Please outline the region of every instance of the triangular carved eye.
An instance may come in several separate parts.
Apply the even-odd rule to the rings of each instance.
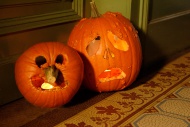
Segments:
[[[95,55],[97,52],[100,46],[101,37],[99,36],[98,36],[87,45],[86,50],[89,56]]]
[[[110,31],[108,31],[107,35],[109,40],[116,49],[124,51],[127,51],[129,47],[128,43],[124,40],[121,39],[115,35]]]

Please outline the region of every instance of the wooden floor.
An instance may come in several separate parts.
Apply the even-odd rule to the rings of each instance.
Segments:
[[[190,98],[189,94],[190,90],[190,52],[186,51],[187,52],[180,53],[176,59],[174,59],[155,72],[143,77],[141,77],[135,82],[131,86],[124,90],[115,92],[99,93],[93,92],[82,88],[71,101],[70,103],[60,108],[46,109],[35,107],[22,98],[11,103],[4,105],[0,107],[0,127],[20,127],[18,126],[26,127],[50,127],[54,126],[59,127],[105,127],[116,126],[127,127],[146,126],[144,127],[161,125],[169,127],[177,127],[190,126]]]

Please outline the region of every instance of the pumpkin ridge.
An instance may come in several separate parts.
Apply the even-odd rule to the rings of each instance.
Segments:
[[[113,21],[114,23],[117,27],[117,22],[118,22],[120,21],[116,18],[114,18],[116,17],[112,15],[116,13],[107,12],[107,13],[103,15],[104,17],[105,23],[103,23],[109,26],[107,27],[111,29],[106,29],[108,30],[104,33],[107,33],[104,35],[108,36],[106,35],[109,31],[110,32],[114,34],[115,35],[119,37],[117,38],[124,40],[118,36],[116,32],[115,34],[115,31],[112,29],[114,29],[112,23],[113,25]],[[110,42],[110,41],[108,38],[107,40]],[[124,24],[120,25],[123,26],[123,25]],[[115,47],[112,45],[111,45],[111,46]],[[120,34],[122,34],[121,32]],[[117,21],[114,21],[115,20]]]
[[[82,23],[83,27],[83,30],[81,27],[80,31],[81,30],[80,32],[82,33],[86,33],[87,31],[86,32],[86,27],[88,27],[88,24],[91,24],[89,23],[87,24],[85,20],[83,23],[82,21],[83,25]],[[79,40],[77,40],[78,42],[78,44],[82,42],[85,37],[86,39],[85,35],[87,34],[79,34],[78,32],[79,36],[78,34],[79,38],[83,38]],[[83,44],[82,46],[80,45],[76,45],[79,46],[79,52],[83,54],[81,51],[83,50],[82,47],[83,49]]]
[[[139,63],[137,62],[141,60],[140,56],[138,55],[141,54],[141,49],[137,47],[141,46],[140,45],[140,42],[137,42],[137,39],[133,36],[135,35],[131,35],[131,37],[129,37],[130,41],[131,52],[132,56],[131,59],[132,63],[131,68],[132,66],[131,73],[131,74],[129,82],[130,83],[134,81],[138,74],[138,72],[137,72],[140,68],[141,62]],[[127,29],[127,33],[128,35],[130,30],[128,29]],[[136,44],[131,44],[131,42],[135,43]],[[134,28],[131,29],[134,31]],[[137,50],[138,52],[136,52]],[[140,53],[138,54],[136,53]],[[135,56],[137,57],[134,57]]]
[[[55,93],[54,92],[56,91],[51,91],[51,95],[49,94],[47,94],[44,102],[42,106],[43,107],[52,107],[48,104],[51,103],[56,100],[54,100]],[[52,105],[53,108],[55,103]],[[49,90],[49,92],[50,92],[50,91]]]
[[[47,64],[50,66],[52,62],[51,56],[52,58],[52,56],[48,47],[48,44],[51,44],[49,43],[45,43],[42,49],[43,49],[47,52],[44,54],[48,62],[49,61],[51,61]]]
[[[105,37],[106,35],[107,37],[107,32],[110,31],[114,31],[112,30],[113,28],[111,24],[113,22],[109,22],[114,20],[109,18],[109,20],[106,15],[105,13],[103,16],[103,21],[106,22],[102,24],[105,24],[106,32],[103,32]],[[110,40],[106,38],[105,42],[108,42],[106,43],[110,42]],[[121,55],[121,53],[117,53],[120,55]],[[116,67],[116,65],[112,66],[115,67]],[[112,47],[114,46],[112,45],[111,45]],[[109,28],[111,29],[106,29]],[[102,26],[101,28],[103,28]],[[108,47],[108,46],[107,45],[107,47]],[[119,50],[119,52],[120,52],[120,51]]]
[[[55,107],[59,106],[65,101],[63,96],[62,95],[62,90],[60,91],[54,91],[54,101],[58,103],[56,104],[55,104],[52,106],[50,107]],[[56,94],[56,92],[59,92],[59,94]],[[64,94],[63,93],[63,95],[64,95]]]
[[[109,25],[105,23],[107,23],[105,18],[103,17],[99,17],[101,18],[98,18],[100,29],[101,35],[106,36],[108,36],[104,33],[107,33],[104,31],[107,31],[107,27],[105,26]],[[106,56],[105,56],[104,60],[105,59],[109,58],[108,57],[107,55],[110,55],[108,54],[107,53],[109,53],[105,50],[109,50],[108,46],[108,42],[109,42],[107,38],[102,38],[104,39],[103,42],[105,43],[103,43],[105,47],[105,49],[104,53],[106,53]],[[110,67],[110,64],[108,60],[107,61],[108,67]],[[106,25],[101,25],[104,24]],[[101,41],[102,43],[102,40]]]
[[[127,83],[127,80],[125,84],[132,84],[130,82],[132,76],[133,78],[132,74],[133,68],[133,59],[132,61],[133,57],[133,56],[130,55],[131,66],[129,67],[132,67],[132,69],[130,69],[130,72],[131,74]],[[126,35],[128,35],[128,39],[129,41],[128,42],[129,48],[128,52],[129,51],[131,55],[133,50],[132,48],[131,45],[132,40],[131,42],[129,35],[130,37],[130,33],[128,31],[124,31],[126,32]],[[122,26],[126,26],[126,24],[123,24],[125,23],[119,20],[117,21],[122,24]],[[128,21],[128,20],[127,19],[127,21]],[[125,28],[126,28],[127,27],[125,27]],[[135,51],[136,51],[136,50],[135,49]]]
[[[134,51],[138,51],[142,49],[138,48],[138,49],[133,46],[135,45],[139,47],[139,43],[137,42],[136,41],[136,40],[133,35],[132,35],[128,32],[130,31],[127,27],[125,30],[128,36],[131,36],[127,38],[129,38],[129,45],[131,46],[129,46],[131,50],[130,49],[131,54],[135,53],[134,52]],[[121,20],[118,20],[118,22],[119,22],[124,26],[126,26],[126,24],[129,24],[130,27],[132,27],[132,31],[134,31],[135,30],[131,24],[129,20],[125,20],[125,23],[124,20],[122,23]],[[131,59],[131,61],[133,61],[131,66],[132,68],[137,66],[133,66],[134,62],[135,61],[137,60],[142,58],[138,58],[135,60],[133,60],[134,57],[132,56]],[[131,69],[132,76],[131,74],[130,77],[130,78],[129,82],[133,82],[134,81],[130,81],[132,80],[131,77],[134,77],[133,75],[134,71],[133,73],[134,69]],[[123,20],[123,16],[119,14],[118,17],[119,15],[122,19]],[[131,42],[137,43],[135,44],[131,44]],[[139,70],[141,68],[138,68],[135,70]],[[137,76],[138,74],[139,73],[135,74],[136,76],[135,77]],[[133,32],[132,32],[133,34],[135,33]],[[137,64],[140,65],[140,64],[141,63]],[[136,56],[135,54],[134,56]],[[134,78],[132,78],[134,79],[136,78]]]
[[[43,53],[48,54],[48,51],[45,50],[44,46],[41,46],[41,44],[37,44],[35,45],[30,48],[28,49],[30,50],[27,50],[28,53],[33,52],[34,54],[38,54],[41,55],[41,52],[40,51],[43,50],[42,52],[45,52]],[[45,55],[44,56],[47,60],[47,55]],[[30,56],[31,55],[28,55],[28,59]],[[39,46],[40,48],[41,49],[38,48]],[[31,59],[32,61],[34,60],[32,59]]]
[[[31,102],[35,105],[37,105],[37,103],[40,98],[41,92],[40,93],[38,89],[37,92],[36,92],[34,97],[32,98],[30,97],[29,102]],[[27,95],[25,95],[26,97],[30,96],[28,95],[29,93],[31,96],[31,93],[29,91],[28,94]],[[32,95],[33,94],[34,91],[32,90]]]
[[[102,33],[99,35],[107,36],[107,33],[108,29],[106,28],[111,28],[110,21],[104,17],[104,15],[101,16],[103,17],[98,17],[97,19],[99,23],[100,29],[99,31]],[[103,43],[106,48],[106,50],[109,50],[108,45],[109,40],[106,38],[102,38],[105,40],[100,40],[106,43]],[[109,59],[113,59],[109,56],[111,58],[103,58],[107,61],[105,62],[109,65],[107,65],[108,68],[111,67],[110,61],[105,59]],[[112,83],[110,82],[105,83],[107,84],[109,91],[111,91],[111,87],[110,89]],[[100,83],[97,83],[96,87],[100,93],[101,92],[102,92],[100,89],[98,84]],[[115,66],[114,64],[113,67]],[[110,54],[106,54],[108,55]],[[99,73],[98,75],[100,75]],[[103,24],[105,25],[102,25]],[[115,62],[114,63],[115,65]]]

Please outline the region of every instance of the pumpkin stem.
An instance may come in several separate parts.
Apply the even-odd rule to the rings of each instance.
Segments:
[[[56,80],[58,75],[59,70],[54,66],[49,66],[49,67],[45,69],[45,73],[46,77],[48,83],[55,83]]]
[[[95,3],[94,0],[91,1],[93,2],[90,2],[92,14],[91,17],[96,18],[96,17],[100,17],[101,15],[98,11]]]

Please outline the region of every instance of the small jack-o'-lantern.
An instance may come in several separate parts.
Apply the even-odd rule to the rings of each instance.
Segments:
[[[37,106],[49,108],[50,107],[57,107],[65,104],[71,100],[78,90],[81,84],[83,77],[83,63],[81,58],[77,52],[72,48],[61,43],[55,42],[48,42],[44,43],[40,43],[33,46],[27,50],[20,56],[16,62],[15,67],[15,78],[18,88],[24,97],[31,103]]]
[[[90,18],[85,18],[79,21],[79,22],[74,28],[71,33],[67,44],[77,50],[80,54],[83,60],[84,64],[84,77],[85,85],[90,89],[101,92],[104,91],[112,91],[119,90],[123,89],[132,83],[136,78],[140,70],[142,58],[141,47],[137,32],[129,20],[124,17],[119,13],[108,12],[102,15],[98,13],[94,3],[91,3],[95,16]]]

